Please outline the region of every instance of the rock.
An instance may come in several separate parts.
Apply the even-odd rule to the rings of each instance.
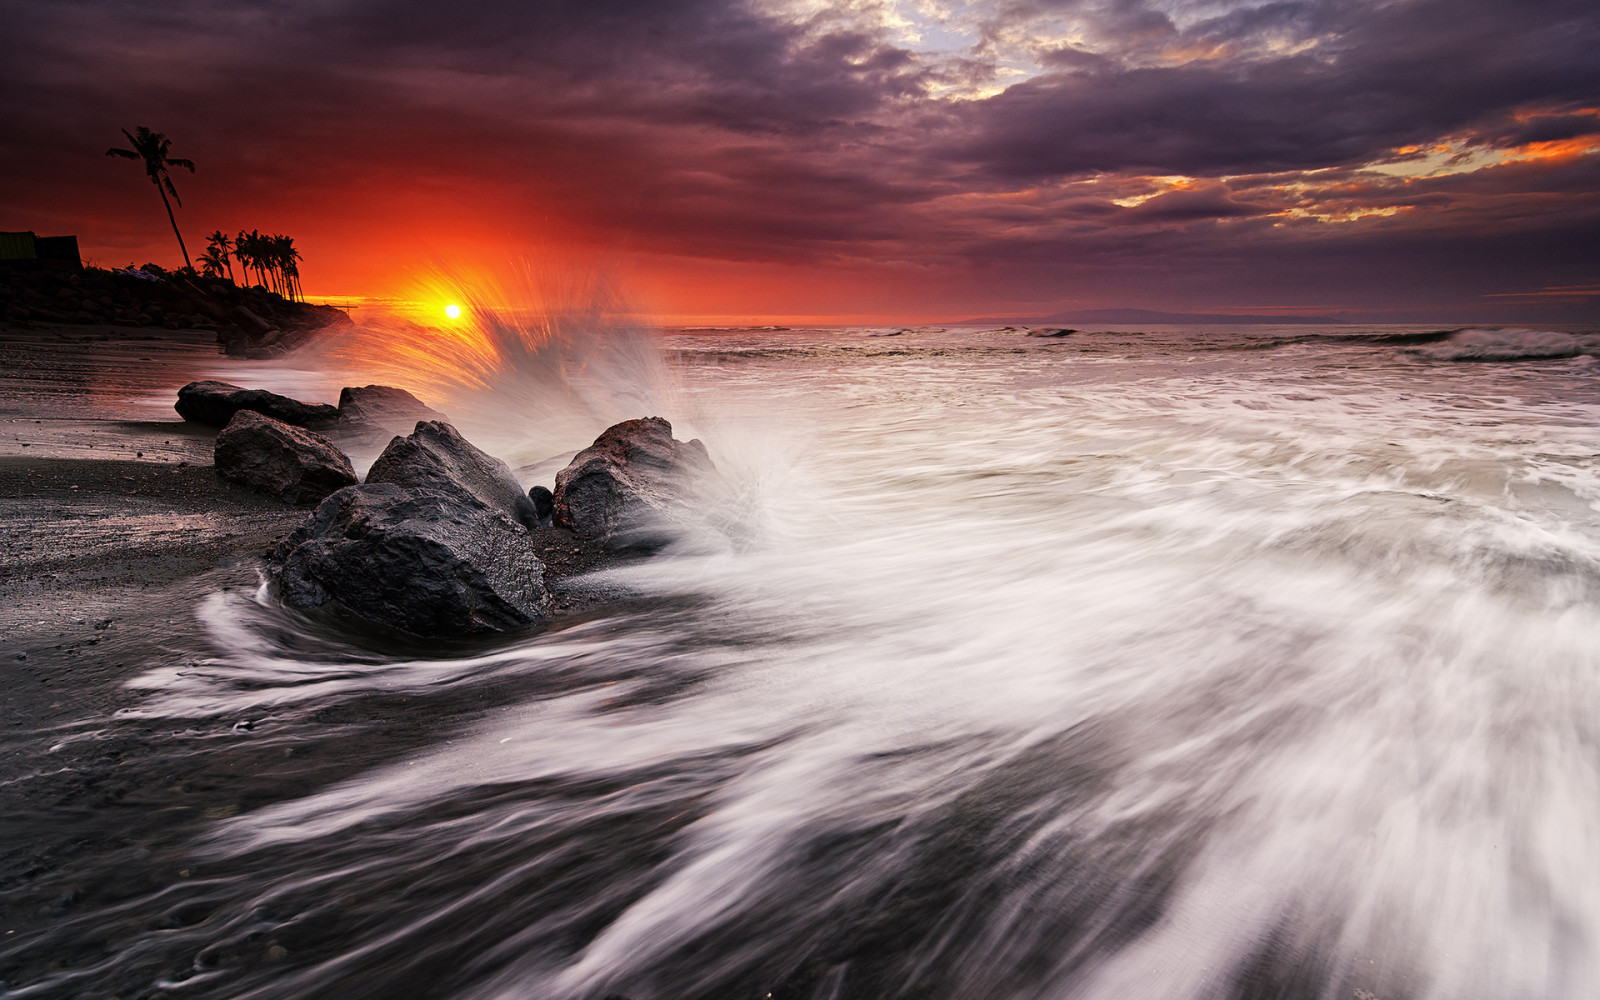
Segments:
[[[1053,328],[1046,327],[1032,329],[1027,332],[1025,336],[1037,338],[1056,338],[1068,336],[1077,332],[1077,329],[1061,328]]]
[[[250,410],[240,410],[216,438],[214,457],[216,471],[222,477],[256,491],[275,496],[288,503],[312,503],[358,481],[349,459],[326,438],[312,431],[290,425]]]
[[[506,464],[471,445],[450,424],[439,421],[421,421],[410,436],[394,438],[368,471],[366,483],[388,483],[412,489],[430,489],[464,494],[500,511],[528,528],[537,527],[539,520],[533,502],[522,490]]]
[[[553,498],[555,523],[587,538],[604,540],[612,548],[656,547],[671,539],[675,528],[691,514],[699,480],[715,472],[703,444],[696,439],[686,443],[672,439],[670,422],[658,417],[624,421],[606,430],[557,475]]]
[[[334,607],[373,623],[422,637],[459,636],[506,630],[542,621],[549,598],[543,584],[544,566],[535,553],[529,533],[505,514],[464,493],[408,488],[391,483],[369,483],[340,490],[323,501],[304,524],[276,550],[278,591],[287,605],[302,609]]]
[[[534,506],[535,511],[539,526],[544,527],[549,527],[553,525],[554,503],[553,491],[543,486],[537,485],[530,488],[528,495]]]
[[[338,407],[340,423],[377,426],[390,431],[410,429],[419,421],[446,420],[445,416],[429,407],[407,391],[389,386],[370,385],[361,387],[346,387],[341,390]]]
[[[187,420],[224,428],[239,410],[250,410],[296,426],[314,428],[330,426],[337,420],[339,410],[328,404],[308,404],[264,390],[246,389],[227,383],[215,381],[199,381],[189,383],[179,390],[176,411]]]
[[[234,307],[233,316],[246,331],[257,336],[264,336],[276,332],[276,327],[254,311],[243,305]]]

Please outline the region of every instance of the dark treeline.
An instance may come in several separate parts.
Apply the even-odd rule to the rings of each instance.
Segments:
[[[301,296],[298,264],[301,258],[292,238],[281,234],[263,235],[258,231],[240,232],[233,238],[217,229],[208,238],[207,250],[200,256],[202,272],[207,277],[225,277],[237,283],[233,268],[234,261],[238,262],[247,282],[261,285],[297,301]],[[255,275],[254,281],[249,280],[252,270]]]

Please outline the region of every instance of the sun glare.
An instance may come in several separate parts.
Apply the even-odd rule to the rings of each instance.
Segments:
[[[444,311],[446,316],[450,319],[459,319],[462,313],[461,307],[457,304],[452,303],[445,306]]]

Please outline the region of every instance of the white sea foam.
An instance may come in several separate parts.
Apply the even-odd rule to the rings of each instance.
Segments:
[[[580,818],[658,793],[641,773],[708,782],[644,888],[618,894],[617,912],[570,954],[545,948],[539,927],[516,928],[525,952],[490,967],[461,994],[480,998],[711,995],[925,879],[943,888],[925,929],[899,944],[903,990],[932,996],[1209,997],[1238,995],[1250,975],[1301,976],[1304,996],[1579,998],[1600,992],[1600,530],[1600,398],[1587,371],[1414,365],[1398,347],[1299,347],[1295,356],[1217,352],[1177,336],[1073,354],[958,332],[876,341],[852,354],[824,333],[678,336],[680,387],[737,496],[726,516],[749,527],[745,548],[654,560],[620,573],[636,591],[674,599],[673,611],[635,612],[470,657],[397,661],[341,655],[326,646],[309,659],[215,601],[206,612],[223,653],[196,669],[149,675],[150,714],[300,709],[373,690],[425,692],[493,673],[556,671],[572,681],[369,775],[219,823],[210,849],[230,858],[350,839],[388,822],[386,864],[461,863],[495,843],[579,837]],[[595,800],[507,804],[489,793],[528,780],[581,789],[613,779],[624,785]],[[1471,333],[1436,346],[1488,350],[1555,351],[1553,335]],[[859,957],[833,959],[837,996],[868,996]],[[494,805],[434,820],[433,809],[477,795]],[[643,693],[674,677],[687,685],[672,698]],[[331,963],[295,982],[328,981]]]

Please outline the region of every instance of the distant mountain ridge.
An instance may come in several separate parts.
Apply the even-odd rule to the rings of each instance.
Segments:
[[[1180,325],[1189,324],[1224,324],[1245,325],[1268,324],[1334,324],[1352,322],[1348,317],[1332,316],[1286,316],[1180,313],[1131,308],[1113,308],[1063,312],[1033,317],[978,317],[957,321],[949,325],[1021,324],[1025,325],[1127,323]]]

